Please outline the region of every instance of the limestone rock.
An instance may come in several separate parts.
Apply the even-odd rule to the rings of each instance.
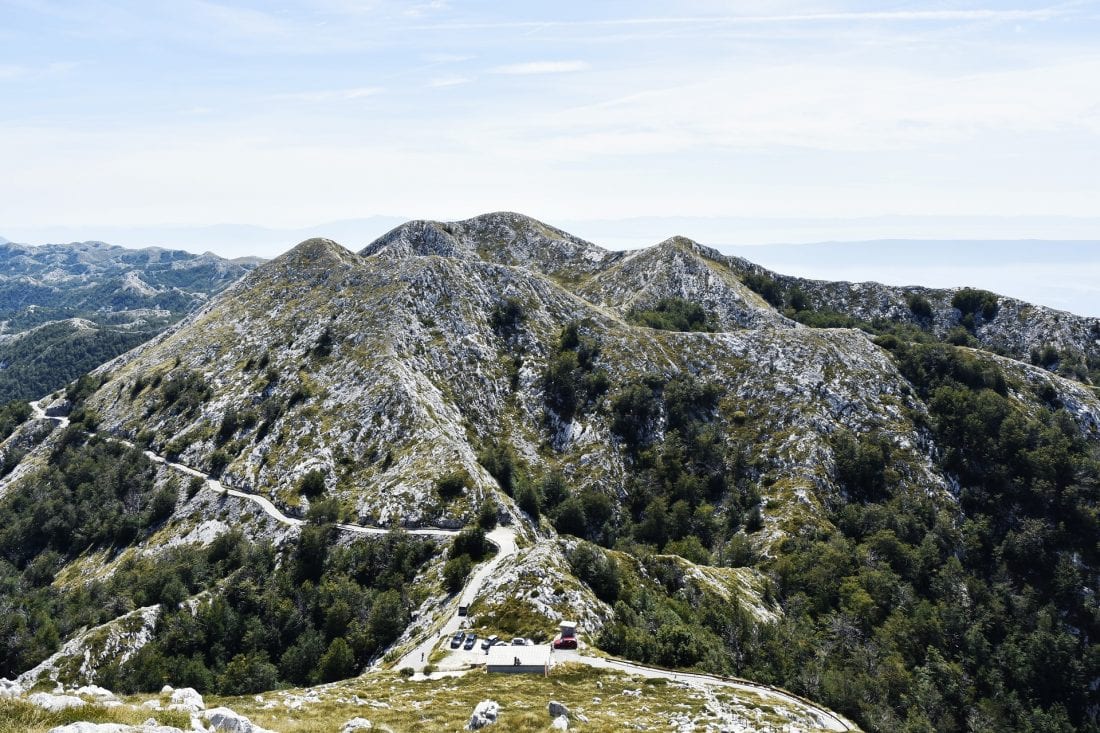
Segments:
[[[23,691],[21,686],[18,682],[10,680],[6,678],[0,678],[0,698],[19,696]]]
[[[193,713],[200,712],[205,708],[205,704],[202,695],[192,688],[182,688],[172,691],[170,699],[169,709]]]
[[[94,685],[85,685],[75,690],[73,694],[83,697],[90,697],[100,701],[118,701],[117,696],[111,691],[102,687]]]
[[[246,717],[226,707],[218,707],[204,711],[203,716],[215,731],[230,733],[271,733],[254,724]]]
[[[372,730],[374,725],[368,720],[360,717],[356,717],[346,722],[343,727],[341,733],[354,733],[355,731]]]
[[[563,716],[570,717],[570,712],[567,706],[557,701],[549,701],[548,711],[551,718],[557,718]]]
[[[564,715],[553,718],[550,727],[554,730],[569,730],[569,718]]]
[[[478,730],[495,723],[499,714],[500,705],[495,701],[491,700],[484,700],[476,706],[466,727],[467,730]]]
[[[78,697],[67,695],[62,695],[39,692],[31,695],[27,698],[29,702],[48,711],[55,712],[71,708],[78,708],[86,705],[85,701]]]

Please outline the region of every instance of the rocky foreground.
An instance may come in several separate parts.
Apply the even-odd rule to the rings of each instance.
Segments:
[[[31,722],[8,728],[0,721],[0,731],[15,730],[48,733],[217,733],[282,733],[427,730],[434,731],[617,731],[623,730],[728,733],[809,733],[826,730],[799,710],[728,690],[577,669],[558,670],[548,678],[504,675],[488,676],[481,672],[411,678],[390,674],[370,674],[354,680],[308,689],[275,691],[247,697],[212,700],[189,688],[174,689],[167,685],[158,695],[120,697],[98,686],[26,692],[7,680],[0,682],[0,718]]]

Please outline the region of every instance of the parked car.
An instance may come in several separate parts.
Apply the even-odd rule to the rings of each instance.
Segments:
[[[463,647],[465,650],[469,650],[473,649],[477,641],[477,635],[473,633],[466,634],[466,638]]]
[[[468,614],[468,605],[460,605],[458,608],[458,616],[462,617],[466,617]]]
[[[501,641],[497,635],[491,635],[482,641],[481,648],[483,650],[488,651],[489,648],[499,643]]]
[[[576,637],[556,638],[552,643],[553,649],[566,650],[574,650],[578,648],[578,643]]]
[[[518,637],[511,640],[511,645],[516,646],[525,646],[529,644],[529,641],[524,638]]]
[[[455,633],[451,640],[450,645],[451,649],[457,649],[462,645],[465,638],[465,632],[461,631]]]

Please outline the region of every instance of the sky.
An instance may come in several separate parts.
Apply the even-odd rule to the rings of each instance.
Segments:
[[[748,244],[889,238],[1097,239],[1100,231],[1100,0],[881,2],[832,0],[465,2],[458,0],[265,0],[0,0],[0,235],[20,241],[78,239],[193,238],[190,249],[245,255],[221,234],[250,227],[279,232],[325,229],[324,223],[414,218],[459,219],[487,211],[511,210],[620,241],[679,233],[713,243]]]

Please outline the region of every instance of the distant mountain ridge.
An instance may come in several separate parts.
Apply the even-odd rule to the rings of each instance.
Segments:
[[[82,373],[153,336],[245,274],[255,264],[231,262],[211,254],[195,255],[187,252],[151,248],[133,250],[98,242],[30,246],[5,242],[0,245],[0,401],[45,394]]]

